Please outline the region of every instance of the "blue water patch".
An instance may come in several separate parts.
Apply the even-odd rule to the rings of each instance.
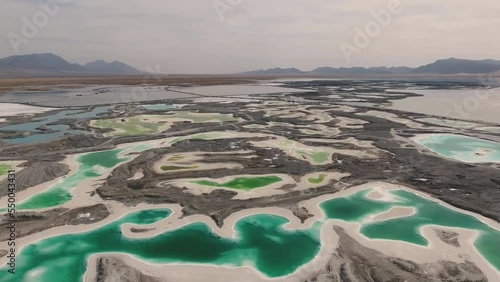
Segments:
[[[50,141],[60,137],[66,134],[78,135],[79,134],[88,134],[88,131],[70,129],[70,126],[65,124],[53,124],[65,119],[70,119],[83,120],[97,117],[100,114],[107,112],[113,106],[100,106],[102,107],[97,107],[90,111],[86,111],[85,109],[72,109],[60,111],[54,114],[34,119],[28,122],[19,124],[8,125],[0,128],[0,131],[6,132],[11,131],[16,131],[27,132],[26,136],[11,138],[3,138],[2,140],[8,143],[15,144],[26,144],[40,142]],[[48,130],[47,133],[37,129],[42,126],[46,126]]]

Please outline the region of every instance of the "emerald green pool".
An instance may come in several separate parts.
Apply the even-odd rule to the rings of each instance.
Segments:
[[[44,282],[63,281],[68,282],[81,280],[85,272],[87,260],[93,253],[124,252],[147,262],[159,264],[176,263],[207,263],[219,265],[234,266],[251,265],[269,277],[279,277],[293,272],[302,265],[313,259],[320,249],[319,234],[319,225],[307,230],[297,230],[287,231],[281,227],[289,221],[281,217],[263,214],[246,217],[234,224],[237,235],[234,239],[220,237],[212,232],[208,226],[202,223],[193,223],[150,239],[131,239],[123,237],[120,231],[120,225],[125,223],[148,224],[166,218],[171,214],[169,210],[156,209],[131,213],[116,221],[98,229],[83,233],[58,236],[42,240],[23,248],[18,256],[16,274],[8,274],[4,266],[0,271],[4,272],[0,277],[0,282],[13,281],[31,281]]]
[[[394,203],[370,199],[365,196],[371,191],[366,189],[348,197],[333,199],[320,204],[321,209],[324,211],[326,218],[343,220],[353,222],[361,222],[371,215],[388,211],[394,207],[412,207],[416,209],[416,213],[411,216],[370,223],[363,223],[360,232],[365,236],[372,239],[384,239],[402,241],[423,246],[427,246],[428,242],[420,233],[419,228],[425,225],[435,225],[449,227],[455,227],[478,231],[480,234],[479,238],[474,242],[474,245],[481,255],[495,267],[500,271],[500,231],[492,228],[476,218],[470,215],[453,210],[433,201],[420,197],[413,193],[402,190],[398,190],[391,192],[395,199]]]
[[[85,154],[77,158],[78,168],[76,172],[64,178],[45,191],[36,194],[21,202],[18,206],[18,210],[39,209],[57,206],[72,200],[71,191],[84,181],[90,178],[100,177],[103,173],[103,169],[108,169],[127,161],[131,158],[121,156],[123,151],[127,150],[130,152],[141,152],[151,148],[149,145],[136,145],[122,149],[118,149],[102,151]],[[193,135],[174,138],[170,143],[171,144],[185,140],[190,140],[211,139],[218,138],[219,133],[202,133]],[[5,211],[5,209],[0,209],[0,212]]]
[[[325,179],[327,175],[325,174],[321,174],[316,177],[310,177],[307,179],[308,183],[313,184],[318,184],[322,183]]]
[[[497,163],[500,162],[500,143],[466,136],[450,134],[433,134],[414,139],[416,142],[430,150],[444,157],[466,162],[474,163],[483,162],[493,162]]]
[[[207,180],[191,181],[194,183],[200,185],[215,187],[235,189],[238,190],[249,191],[254,189],[263,187],[277,183],[284,180],[282,178],[275,176],[260,176],[256,177],[237,177],[226,182],[221,183]]]
[[[48,190],[37,194],[23,201],[19,204],[18,209],[22,210],[31,209],[38,209],[57,206],[66,203],[72,199],[71,191],[84,181],[90,178],[95,178],[102,175],[101,169],[108,169],[113,167],[130,159],[129,157],[120,157],[120,155],[124,149],[116,149],[90,153],[82,155],[76,159],[78,164],[78,168],[75,173],[63,179],[49,188]],[[130,150],[134,152],[145,150],[150,147],[144,146],[136,146]]]
[[[320,164],[325,163],[329,161],[329,154],[330,153],[321,151],[322,152],[316,152],[308,153],[304,151],[299,150],[297,153],[303,155],[308,156],[312,159],[314,163]]]
[[[130,117],[125,119],[124,123],[121,118],[112,119],[100,120],[95,121],[95,126],[100,128],[115,129],[109,134],[116,136],[130,136],[149,135],[156,134],[160,133],[160,129],[165,126],[165,124],[156,122],[142,121],[140,117]],[[117,128],[120,131],[116,131]]]
[[[212,114],[184,112],[174,112],[164,115],[158,115],[150,116],[146,115],[123,118],[119,118],[95,120],[93,126],[106,129],[115,129],[107,134],[109,135],[118,136],[133,136],[159,134],[162,130],[166,130],[165,126],[169,119],[181,119],[195,123],[199,123],[211,121],[220,122],[237,121],[237,119],[228,114]],[[149,120],[149,118],[157,119],[157,121]]]
[[[336,219],[348,222],[356,222],[361,224],[360,233],[368,238],[401,241],[422,246],[428,245],[427,240],[421,235],[419,230],[422,226],[429,225],[464,228],[477,231],[480,235],[473,244],[481,255],[500,271],[500,231],[489,226],[471,215],[450,209],[439,203],[421,197],[405,190],[396,190],[391,192],[394,201],[389,202],[379,199],[370,199],[366,196],[372,190],[366,189],[347,196],[324,201],[319,205],[325,217],[313,223],[310,228],[293,230],[287,230],[282,227],[289,221],[277,215],[259,214],[245,217],[235,222],[234,229],[236,233],[234,238],[219,237],[205,223],[195,222],[148,239],[132,239],[123,237],[119,228],[123,223],[150,224],[168,217],[172,213],[167,209],[154,209],[130,213],[115,221],[95,230],[75,234],[59,235],[32,243],[23,248],[17,257],[16,275],[7,274],[0,276],[0,282],[15,281],[80,281],[86,269],[87,260],[92,254],[117,252],[126,253],[146,262],[156,264],[185,263],[210,264],[224,266],[239,266],[250,265],[269,278],[286,276],[312,260],[320,250],[320,232],[323,225],[331,219]],[[417,211],[411,216],[375,222],[366,220],[372,215],[389,211],[392,207],[414,207]],[[6,273],[6,265],[0,271]]]
[[[8,172],[11,168],[11,166],[7,164],[0,164],[0,176],[7,174]]]

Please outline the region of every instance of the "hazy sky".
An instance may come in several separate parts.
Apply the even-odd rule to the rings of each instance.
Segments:
[[[49,5],[53,7],[56,0],[0,0],[1,5],[0,18],[0,58],[16,54],[11,42],[15,43],[20,54],[50,52],[57,54],[71,62],[84,63],[98,58],[123,61],[143,70],[148,66],[166,73],[227,73],[271,67],[296,67],[307,71],[319,66],[394,66],[403,65],[414,66],[428,63],[440,58],[456,57],[474,59],[492,58],[500,60],[500,0],[471,1],[467,0],[400,0],[401,11],[394,13],[387,8],[398,0],[367,0],[363,1],[343,0],[61,0],[55,12],[48,16],[40,3],[53,2]],[[369,42],[355,43],[356,28],[364,29],[368,25],[372,30]],[[372,12],[384,11],[392,16],[378,31]],[[23,31],[24,18],[36,27],[37,32]],[[341,49],[342,42],[351,49],[350,61]]]

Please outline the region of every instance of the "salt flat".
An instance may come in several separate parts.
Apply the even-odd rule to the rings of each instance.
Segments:
[[[420,97],[412,97],[401,100],[396,100],[390,108],[404,111],[449,117],[460,119],[466,119],[477,120],[496,123],[500,123],[500,88],[492,89],[460,89],[446,90],[442,89],[436,90],[411,90],[410,92],[424,95]]]

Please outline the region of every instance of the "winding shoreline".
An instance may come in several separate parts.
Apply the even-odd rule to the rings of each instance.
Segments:
[[[235,223],[242,218],[258,214],[269,214],[286,218],[289,222],[282,226],[285,230],[307,229],[311,227],[313,223],[326,219],[318,204],[325,201],[351,195],[357,192],[372,188],[376,192],[383,193],[396,189],[405,190],[421,196],[421,193],[405,187],[386,183],[374,182],[350,188],[330,195],[326,195],[303,202],[303,206],[313,209],[317,209],[313,217],[308,219],[303,224],[289,209],[279,208],[264,208],[250,209],[234,213],[226,219],[225,224],[220,228],[216,226],[215,222],[205,215],[195,215],[183,217],[180,206],[176,205],[151,205],[143,204],[130,208],[118,203],[107,203],[112,213],[109,217],[98,223],[85,226],[62,226],[43,231],[38,234],[38,239],[33,239],[33,235],[18,239],[18,244],[22,246],[19,250],[20,253],[26,245],[41,241],[47,238],[65,234],[85,233],[100,228],[129,214],[136,211],[164,208],[170,209],[172,213],[165,219],[149,225],[141,225],[142,228],[155,228],[143,233],[134,233],[129,230],[136,225],[128,223],[121,225],[122,235],[128,238],[141,239],[152,238],[162,233],[171,231],[196,222],[205,223],[215,234],[228,238],[236,238]],[[310,268],[314,268],[320,265],[318,260],[325,262],[332,250],[325,255],[326,249],[335,249],[336,244],[331,242],[332,238],[337,241],[337,235],[327,227],[335,225],[346,229],[349,235],[361,244],[379,251],[385,254],[389,254],[419,262],[433,262],[440,259],[444,249],[449,253],[450,247],[438,239],[430,230],[435,227],[450,229],[460,234],[459,239],[463,242],[473,242],[477,236],[477,232],[465,229],[428,225],[421,226],[420,231],[423,237],[429,241],[429,245],[424,247],[401,241],[378,239],[369,239],[360,233],[361,223],[351,223],[334,219],[328,219],[326,223],[322,225],[320,238],[321,246],[320,251],[313,260],[300,267],[296,272],[301,273]],[[468,253],[473,255],[471,260],[491,279],[495,278],[497,271],[483,258],[472,244],[464,244],[459,253]],[[500,231],[500,224],[478,215],[464,211],[495,229]],[[446,208],[451,208],[444,202],[424,196],[424,198],[432,200],[438,204],[444,204]],[[451,253],[450,259],[461,260],[457,252]],[[210,265],[217,272],[220,266]],[[173,264],[167,264],[165,269],[171,269]],[[462,210],[452,207],[451,209],[464,213]],[[5,264],[5,258],[1,258],[0,264]],[[288,279],[296,273],[284,276]],[[105,255],[102,252],[93,256]],[[197,264],[180,264],[192,266]],[[264,280],[280,280],[276,278],[269,279]],[[86,271],[93,271],[89,267]],[[150,266],[153,264],[142,263]],[[432,252],[428,250],[437,250]]]

